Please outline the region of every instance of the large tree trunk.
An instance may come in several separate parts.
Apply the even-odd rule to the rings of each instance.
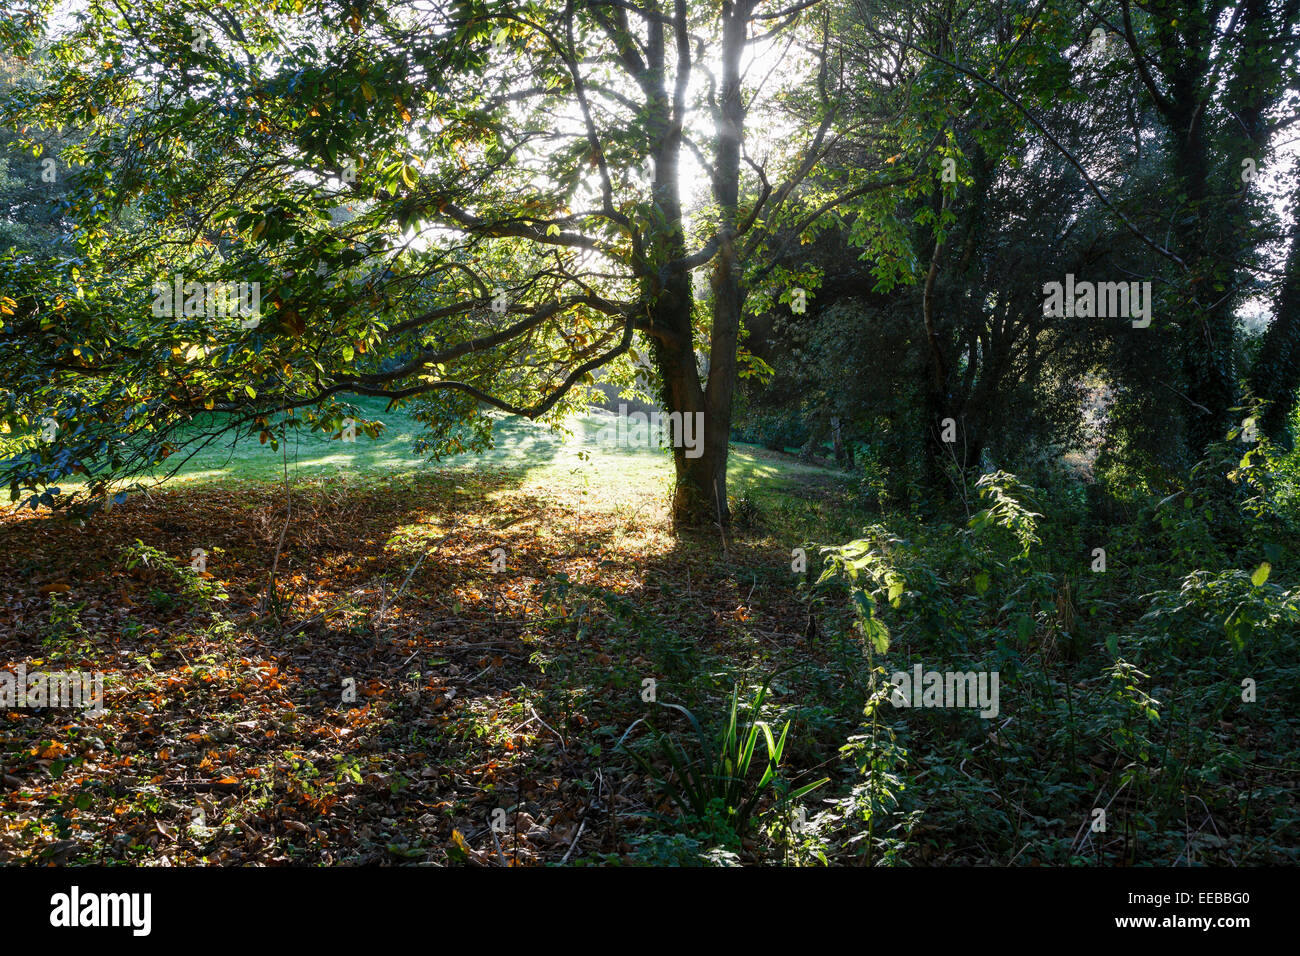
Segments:
[[[1246,291],[1240,262],[1249,257],[1248,244],[1243,240],[1254,228],[1247,191],[1222,174],[1222,158],[1261,157],[1267,154],[1270,135],[1269,110],[1280,101],[1285,87],[1280,62],[1270,51],[1277,31],[1276,12],[1263,0],[1244,0],[1233,14],[1236,36],[1214,65],[1209,56],[1182,58],[1170,78],[1167,97],[1157,103],[1169,123],[1172,179],[1183,187],[1188,215],[1180,208],[1172,220],[1179,250],[1190,271],[1182,344],[1189,402],[1185,407],[1190,451],[1197,458],[1209,444],[1225,440],[1238,397],[1236,355],[1236,310]],[[1222,104],[1231,120],[1222,132],[1214,132],[1205,109],[1217,83],[1223,83]],[[1181,29],[1191,29],[1209,45],[1215,25],[1207,21],[1192,26],[1185,16]],[[1294,13],[1294,8],[1283,15],[1285,23]],[[1219,67],[1231,63],[1223,77]]]
[[[686,457],[684,449],[674,449],[677,483],[673,506],[674,524],[679,527],[698,527],[716,522],[725,530],[730,526],[726,477],[732,404],[736,379],[740,325],[745,298],[736,246],[739,222],[739,179],[745,110],[741,94],[741,64],[753,0],[723,3],[720,99],[716,115],[717,142],[713,175],[713,190],[718,209],[718,245],[711,278],[713,301],[708,380],[703,396],[703,427],[702,454],[695,458]],[[692,392],[691,380],[699,387],[692,354],[690,370],[675,366],[671,371],[682,380],[670,383],[665,377],[665,391]]]
[[[665,21],[657,20],[650,22],[643,85],[647,95],[647,125],[654,162],[653,195],[657,219],[665,225],[661,234],[649,237],[648,261],[655,267],[680,264],[646,278],[643,293],[650,303],[651,349],[662,384],[659,398],[667,413],[681,415],[684,429],[687,417],[705,416],[704,427],[691,433],[697,439],[710,433],[705,397],[693,346],[693,298],[690,269],[681,264],[688,256],[682,216],[679,181],[685,78],[690,72],[690,47],[683,39],[686,23],[684,0],[677,0],[673,27],[676,43],[678,80],[672,94],[668,91],[666,66],[667,52]],[[706,447],[699,456],[676,441],[672,450],[676,473],[676,487],[672,507],[674,526],[680,528],[700,526],[711,520],[712,461]]]
[[[677,441],[672,448],[676,473],[676,486],[672,509],[674,526],[681,528],[699,526],[708,523],[713,508],[705,506],[711,498],[711,473],[707,469],[711,464],[707,440],[712,430],[692,340],[693,297],[689,272],[683,269],[672,272],[653,298],[652,321],[662,333],[654,339],[654,355],[663,385],[661,399],[668,413],[680,413],[684,424],[686,417],[703,415],[703,428],[692,430],[697,442],[703,434],[703,453],[696,457],[687,457],[693,451]],[[656,172],[656,196],[667,221],[676,224],[667,237],[667,257],[670,261],[685,258],[686,251],[678,189],[678,142],[668,142],[659,154]]]
[[[1194,114],[1180,122],[1176,170],[1182,174],[1190,207],[1195,211],[1185,226],[1174,231],[1181,233],[1181,247],[1197,281],[1190,284],[1182,334],[1184,367],[1189,402],[1183,406],[1190,449],[1194,459],[1214,442],[1223,441],[1229,427],[1229,410],[1236,402],[1235,337],[1235,307],[1238,300],[1236,271],[1214,262],[1224,249],[1222,222],[1240,217],[1238,208],[1213,199],[1206,136],[1203,126]]]

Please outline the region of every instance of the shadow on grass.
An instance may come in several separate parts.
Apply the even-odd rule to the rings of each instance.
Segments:
[[[127,505],[83,528],[45,515],[0,523],[0,604],[11,616],[0,643],[0,663],[101,670],[109,674],[109,714],[97,719],[56,711],[11,712],[2,718],[6,783],[0,851],[7,860],[257,863],[548,862],[627,854],[663,804],[614,746],[634,722],[650,713],[645,681],[654,680],[657,698],[704,711],[740,667],[773,665],[799,643],[785,556],[749,552],[719,564],[715,538],[673,539],[661,504],[629,498],[595,509],[576,496],[523,487],[524,470],[387,476],[362,484],[325,479],[296,489],[287,531],[282,491],[269,483],[171,490]],[[169,556],[181,575],[194,546],[207,551],[207,586],[222,585],[227,601],[192,600],[164,560],[125,573],[121,552],[137,539]],[[279,613],[265,613],[266,580],[283,532],[277,572]]]

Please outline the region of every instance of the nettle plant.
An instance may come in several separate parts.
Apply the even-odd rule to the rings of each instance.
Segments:
[[[830,590],[839,587],[848,593],[858,633],[874,642],[873,650],[882,654],[892,642],[891,625],[936,649],[952,650],[966,645],[974,628],[963,610],[963,597],[951,582],[975,573],[988,559],[972,547],[968,536],[954,533],[951,525],[921,528],[901,538],[880,523],[865,527],[863,537],[841,546],[822,549],[825,565],[817,586]]]
[[[986,506],[970,519],[970,528],[976,536],[992,528],[1003,529],[1011,534],[1021,549],[1011,560],[1023,564],[1029,561],[1033,548],[1041,543],[1038,533],[1038,521],[1043,515],[1030,509],[1028,504],[1034,500],[1034,491],[1012,474],[999,471],[981,476],[976,484],[980,499]]]
[[[1268,582],[1273,567],[1266,560],[1252,572],[1236,569],[1219,572],[1196,570],[1187,575],[1178,590],[1162,590],[1147,596],[1152,608],[1143,618],[1163,642],[1173,642],[1176,648],[1208,650],[1227,644],[1238,654],[1271,649],[1283,635],[1300,633],[1300,588],[1286,588]]]
[[[181,564],[162,551],[138,539],[122,549],[122,558],[126,571],[135,571],[142,568],[149,569],[148,579],[157,583],[167,582],[179,588],[179,595],[199,606],[205,606],[212,600],[224,601],[229,597],[219,583],[210,583],[203,578],[194,566]]]
[[[1058,589],[1058,581],[1043,554],[1039,529],[1043,514],[1035,509],[1036,491],[1011,474],[1000,471],[981,476],[976,485],[983,507],[969,520],[969,534],[979,567],[972,580],[976,593],[1000,599],[1003,612],[1013,613],[1016,636],[1023,643],[1029,640],[1044,623],[1056,628],[1061,612],[1049,606],[1069,591]]]
[[[1161,547],[1174,574],[1182,575],[1195,568],[1243,564],[1262,552],[1276,565],[1296,533],[1295,517],[1287,506],[1288,493],[1285,458],[1268,439],[1246,440],[1255,426],[1253,415],[1228,433],[1227,439],[1210,447],[1203,458],[1193,466],[1184,485],[1151,507],[1152,520],[1161,533]]]
[[[816,859],[826,863],[829,854],[848,853],[861,857],[867,865],[891,861],[907,841],[887,828],[899,804],[899,794],[904,788],[905,751],[899,744],[895,731],[881,718],[880,707],[890,699],[890,683],[885,679],[886,669],[876,665],[876,656],[888,653],[891,641],[890,628],[876,615],[881,603],[901,612],[909,602],[915,607],[944,603],[940,578],[909,551],[907,543],[878,525],[866,528],[866,537],[839,547],[822,548],[826,566],[817,584],[838,583],[847,586],[857,631],[863,639],[868,668],[862,726],[839,750],[854,780],[847,795],[827,801],[830,807],[793,835],[791,846],[795,859]],[[909,590],[909,582],[895,562],[911,558],[917,566],[907,572],[915,575],[924,591]]]
[[[825,559],[823,573],[816,583],[839,581],[846,584],[854,612],[856,629],[876,653],[885,654],[890,646],[890,630],[876,614],[878,604],[883,601],[898,609],[907,590],[907,580],[892,566],[885,549],[902,542],[878,527],[873,530],[884,534],[882,546],[877,546],[875,535],[841,546],[820,549]]]
[[[880,708],[889,701],[891,687],[884,667],[872,667],[869,693],[864,709],[864,720],[859,732],[851,736],[840,749],[841,756],[853,766],[855,781],[846,796],[828,802],[831,807],[814,821],[816,831],[844,850],[861,856],[866,865],[889,864],[906,848],[908,834],[889,826],[899,808],[900,795],[906,787],[905,776],[907,752],[900,744],[895,730],[881,720]]]

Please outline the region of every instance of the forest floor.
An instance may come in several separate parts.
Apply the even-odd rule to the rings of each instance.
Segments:
[[[757,682],[806,653],[809,612],[795,589],[790,540],[740,534],[724,554],[717,534],[684,540],[671,536],[665,507],[668,461],[661,452],[583,463],[561,442],[541,469],[526,448],[503,467],[407,470],[369,466],[370,475],[298,476],[287,488],[243,467],[228,475],[200,462],[184,482],[137,496],[85,525],[28,510],[0,515],[0,661],[8,670],[103,672],[105,714],[32,707],[0,714],[0,862],[269,863],[442,863],[468,860],[490,865],[620,860],[671,810],[662,794],[617,745],[645,734],[650,680],[657,700],[699,708],[702,695],[730,693],[733,679]],[[733,483],[759,482],[768,503],[813,528],[844,502],[839,478],[759,450],[738,453]],[[196,548],[205,554],[202,573],[190,567]],[[278,552],[274,600],[267,583]]]
[[[1213,543],[1214,499],[1145,505],[1097,525],[1076,482],[1044,490],[1009,484],[1002,506],[1028,518],[1029,542],[981,514],[881,500],[840,474],[751,446],[734,446],[729,475],[735,531],[725,547],[717,531],[675,537],[668,524],[671,460],[659,449],[612,448],[594,438],[610,419],[596,414],[572,422],[568,437],[503,420],[497,450],[427,465],[410,453],[408,424],[396,418],[378,441],[342,445],[317,436],[276,451],[251,441],[203,453],[176,479],[81,523],[64,516],[13,508],[0,512],[0,673],[103,673],[105,712],[30,706],[0,711],[0,863],[625,865],[772,863],[1082,865],[1295,863],[1300,842],[1298,631],[1300,600],[1279,531]],[[1001,675],[1000,710],[990,719],[970,709],[866,707],[888,674],[923,667]],[[769,688],[758,715],[785,744],[775,779],[760,787],[766,743],[747,774],[717,764],[734,695],[744,722],[761,687]],[[827,549],[853,542],[859,584],[813,584]],[[693,779],[713,789],[693,810],[677,802]],[[1087,570],[1097,540],[1112,556],[1105,574]],[[861,635],[888,626],[876,656]]]

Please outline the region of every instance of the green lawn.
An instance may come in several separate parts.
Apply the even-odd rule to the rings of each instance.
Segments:
[[[510,472],[522,487],[580,487],[593,480],[616,480],[621,488],[636,494],[670,489],[673,471],[669,450],[655,447],[619,447],[599,439],[598,433],[616,421],[616,416],[599,408],[567,420],[559,432],[519,417],[497,416],[494,427],[495,446],[491,449],[432,460],[412,452],[423,427],[403,410],[386,411],[385,400],[356,397],[350,399],[364,418],[383,422],[386,428],[373,440],[358,431],[354,442],[305,431],[291,433],[286,444],[277,450],[252,438],[222,439],[189,458],[170,483],[223,483],[232,480],[260,482],[281,480],[286,468],[292,478],[348,477],[363,480],[413,474],[429,470],[475,469]],[[829,469],[808,465],[750,444],[733,443],[727,475],[732,495],[751,485],[761,485],[765,494],[792,490],[810,481],[832,481],[839,473]],[[66,481],[60,487],[69,492],[84,486]]]

